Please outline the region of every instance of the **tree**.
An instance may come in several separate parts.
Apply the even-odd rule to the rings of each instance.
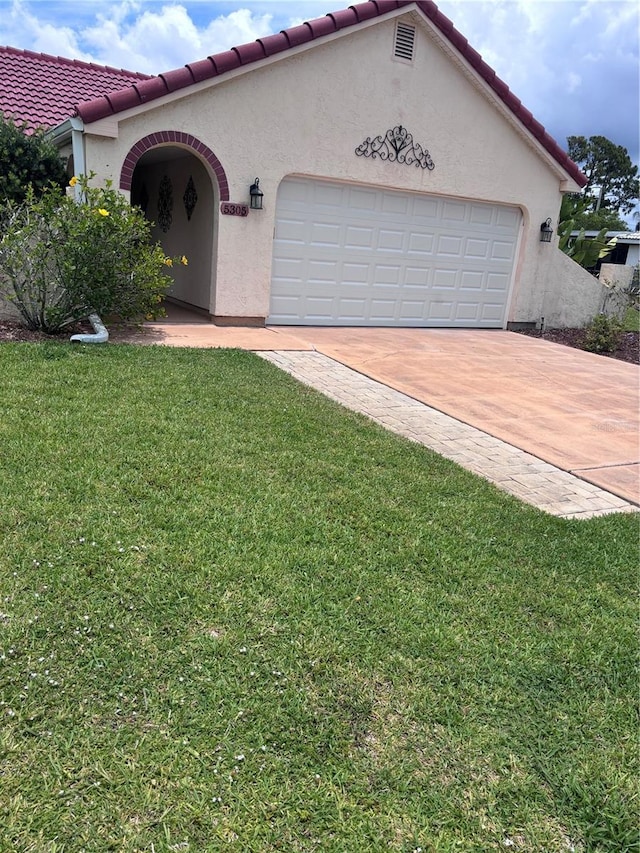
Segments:
[[[602,228],[595,238],[586,238],[585,233],[585,228],[577,225],[579,218],[584,215],[586,209],[590,202],[582,196],[575,194],[563,195],[558,226],[559,248],[580,265],[587,269],[593,268],[599,260],[606,258],[613,250],[616,244],[616,237],[607,242],[606,235],[607,228]],[[578,230],[577,236],[572,235]]]
[[[629,225],[615,211],[601,208],[599,211],[589,210],[574,216],[575,228],[582,229],[589,231],[627,231],[631,230]]]
[[[28,187],[31,186],[36,195],[40,195],[47,186],[53,185],[63,188],[67,182],[66,168],[55,145],[47,138],[43,129],[38,129],[29,135],[26,123],[19,125],[0,114],[0,202],[9,201],[21,202],[25,199]]]
[[[638,169],[632,162],[627,149],[612,142],[604,136],[592,136],[588,139],[583,136],[571,136],[567,138],[569,155],[580,167],[589,181],[583,191],[585,196],[592,199],[591,209],[599,212],[602,208],[622,214],[630,213],[634,209],[638,196]]]

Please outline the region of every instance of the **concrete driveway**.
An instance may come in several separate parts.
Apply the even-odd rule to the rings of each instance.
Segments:
[[[256,351],[315,350],[362,374],[430,406],[626,500],[640,505],[640,372],[637,366],[506,331],[480,330],[299,327],[270,327],[265,329],[219,328],[194,315],[174,311],[168,321],[149,325],[141,334],[116,334],[114,339],[182,346],[235,347]]]

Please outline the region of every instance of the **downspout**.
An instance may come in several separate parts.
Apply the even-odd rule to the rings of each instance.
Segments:
[[[72,117],[53,130],[50,135],[53,141],[58,145],[71,139],[74,170],[74,175],[86,175],[86,161],[84,139],[84,125],[80,117]],[[94,330],[94,334],[75,334],[71,336],[70,341],[76,343],[104,343],[108,341],[110,335],[97,313],[89,314],[89,320]],[[75,199],[78,203],[82,198],[80,184],[75,185]]]
[[[71,125],[71,135],[74,170],[75,175],[86,175],[86,161],[84,139],[84,126],[81,118],[75,117],[70,119]],[[80,343],[106,343],[109,338],[109,333],[96,312],[89,315],[89,320],[94,330],[94,334],[76,334],[71,336],[70,341]],[[75,184],[76,201],[81,201],[81,185]]]
[[[75,334],[71,336],[70,341],[76,343],[82,343],[86,344],[93,343],[105,343],[109,340],[109,335],[108,331],[102,322],[98,314],[93,313],[89,315],[89,320],[94,330],[93,334],[89,333],[85,334]]]
[[[86,161],[84,139],[84,126],[82,121],[79,117],[74,117],[69,120],[71,132],[72,151],[75,175],[86,175]],[[77,202],[81,197],[81,190],[79,185],[76,185],[75,192]]]

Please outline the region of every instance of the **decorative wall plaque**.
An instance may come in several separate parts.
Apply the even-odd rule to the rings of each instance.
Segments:
[[[190,176],[183,196],[183,201],[188,220],[190,220],[196,205],[198,197],[192,176]]]
[[[171,181],[167,175],[164,175],[160,182],[158,200],[158,223],[164,232],[168,231],[172,222],[172,211],[173,205],[172,186]]]
[[[243,203],[222,202],[220,208],[222,214],[240,216],[245,218],[248,214],[249,208],[247,204]]]
[[[435,166],[427,149],[414,142],[412,134],[400,125],[388,130],[384,135],[377,136],[373,140],[368,136],[355,150],[356,155],[395,162],[408,165],[414,165],[418,168],[433,170]]]

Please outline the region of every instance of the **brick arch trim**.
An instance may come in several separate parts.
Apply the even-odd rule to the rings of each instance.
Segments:
[[[229,201],[229,188],[226,174],[222,165],[211,149],[192,135],[176,131],[160,131],[148,135],[140,140],[131,148],[124,161],[120,176],[120,189],[130,191],[134,169],[137,163],[144,153],[155,146],[177,143],[191,149],[209,164],[217,179],[221,201]]]

